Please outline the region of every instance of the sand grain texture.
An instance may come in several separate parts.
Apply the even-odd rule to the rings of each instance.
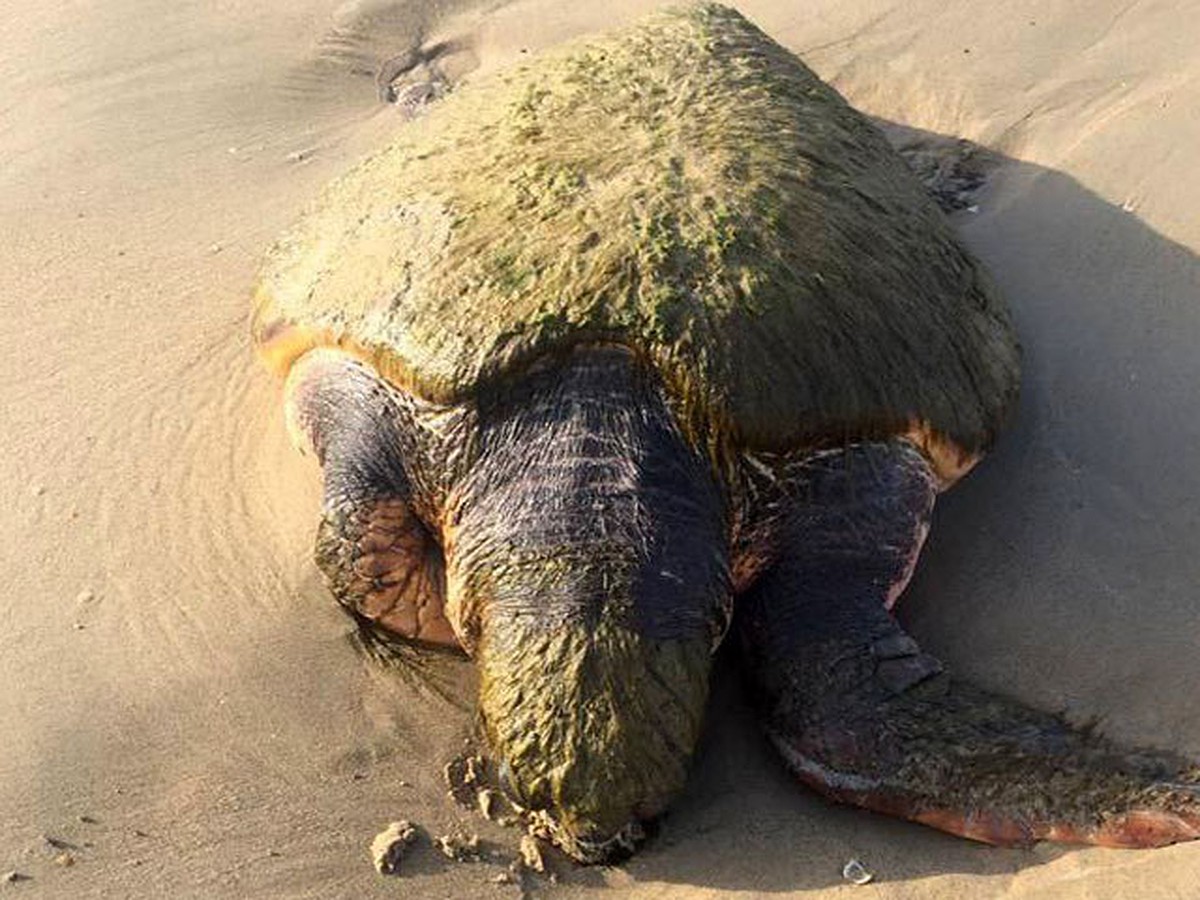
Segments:
[[[3,356],[0,544],[8,582],[0,598],[0,869],[32,877],[0,887],[13,896],[245,897],[501,896],[516,889],[490,883],[503,866],[450,864],[416,851],[402,888],[374,873],[367,851],[373,834],[400,817],[440,834],[462,827],[516,851],[517,837],[449,804],[438,773],[470,728],[470,711],[375,671],[353,652],[309,558],[318,502],[317,472],[286,445],[276,386],[249,356],[247,291],[261,252],[321,186],[403,127],[397,109],[379,106],[373,67],[386,56],[421,47],[452,83],[575,35],[630,20],[653,4],[468,3],[82,2],[58,7],[6,3],[0,18],[0,291]],[[908,144],[964,137],[998,154],[988,182],[955,221],[1011,298],[1026,349],[1026,392],[1015,428],[978,472],[945,500],[902,614],[927,647],[976,680],[1081,719],[1096,716],[1112,736],[1200,753],[1200,622],[1195,613],[1200,571],[1200,352],[1200,175],[1200,5],[1194,2],[905,3],[760,0],[739,8]],[[550,896],[720,897],[858,892],[875,897],[1189,897],[1200,882],[1200,845],[1142,853],[1044,847],[1027,852],[986,849],[910,825],[828,805],[793,784],[758,736],[726,662],[692,783],[652,845],[621,869],[567,870]],[[877,879],[862,889],[841,882],[847,859],[861,858]],[[73,866],[57,866],[46,835],[72,845]],[[469,672],[452,668],[446,678],[469,698]]]

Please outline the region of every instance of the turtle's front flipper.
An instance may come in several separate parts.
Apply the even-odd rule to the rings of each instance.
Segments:
[[[884,608],[893,584],[905,577],[932,506],[934,487],[922,457],[904,441],[858,446],[813,457],[802,469],[779,559],[742,600],[737,623],[767,732],[800,779],[833,798],[924,823],[972,839],[1001,844],[1026,844],[1040,839],[1122,846],[1155,846],[1200,837],[1200,770],[1167,753],[1129,751],[1054,717],[955,680],[905,634]]]
[[[398,635],[426,643],[458,647],[458,641],[443,612],[444,566],[440,546],[421,515],[423,488],[417,467],[432,440],[416,423],[411,400],[381,379],[369,366],[334,350],[313,350],[293,365],[285,390],[289,428],[297,442],[312,447],[322,465],[324,477],[323,513],[317,539],[316,558],[337,600],[354,613]]]

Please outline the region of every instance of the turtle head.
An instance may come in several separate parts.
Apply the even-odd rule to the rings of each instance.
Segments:
[[[644,822],[660,813],[685,781],[688,763],[701,728],[713,646],[723,630],[730,597],[724,501],[710,468],[677,431],[656,381],[622,351],[578,352],[562,368],[529,376],[493,404],[481,404],[479,453],[453,507],[447,544],[448,611],[480,666],[480,710],[485,740],[505,792],[567,852],[582,862],[598,862],[632,849]]]
[[[642,836],[644,824],[661,813],[685,782],[690,754],[699,734],[707,692],[710,651],[709,640],[652,640],[615,621],[563,626],[550,629],[527,629],[511,622],[489,633],[479,652],[481,667],[481,711],[485,736],[505,793],[516,806],[531,813],[533,819],[559,846],[580,862],[597,863],[629,853]]]

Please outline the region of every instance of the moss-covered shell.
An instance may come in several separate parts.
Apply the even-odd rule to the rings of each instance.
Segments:
[[[988,445],[1017,392],[1019,353],[1006,310],[979,266],[954,236],[939,211],[876,129],[792,55],[732,10],[707,4],[662,12],[629,31],[578,43],[487,80],[469,83],[405,129],[394,144],[331,185],[268,256],[256,290],[255,340],[269,364],[282,371],[309,346],[334,343],[367,357],[397,383],[434,401],[458,401],[533,360],[583,342],[621,342],[658,367],[688,421],[743,446],[784,449],[808,442],[926,427],[971,453]]]

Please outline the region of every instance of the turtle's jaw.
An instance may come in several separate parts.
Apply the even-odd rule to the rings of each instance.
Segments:
[[[530,815],[533,832],[548,838],[574,860],[582,865],[595,865],[617,863],[627,858],[637,850],[646,837],[648,819],[631,818],[623,827],[611,832],[594,829],[583,829],[557,821],[549,813],[541,812]]]

